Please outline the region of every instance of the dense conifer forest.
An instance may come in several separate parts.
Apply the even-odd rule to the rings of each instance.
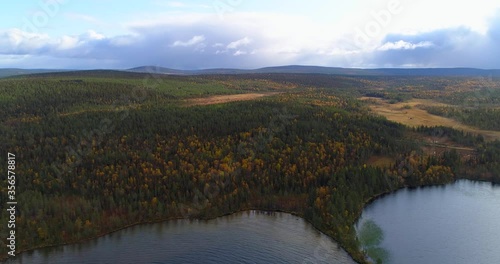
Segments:
[[[2,139],[0,147],[4,163],[7,152],[16,154],[17,251],[75,242],[96,237],[133,224],[179,218],[211,218],[247,209],[276,210],[296,213],[339,242],[360,264],[367,262],[356,238],[354,225],[364,205],[376,196],[409,186],[444,184],[463,178],[500,182],[500,141],[485,140],[482,136],[444,127],[408,127],[374,114],[360,97],[382,98],[393,103],[416,98],[431,98],[443,103],[455,102],[455,106],[425,108],[431,113],[448,116],[467,125],[499,131],[498,81],[490,81],[488,88],[476,79],[461,77],[355,77],[307,74],[254,74],[193,76],[189,77],[100,71],[31,75],[0,79],[0,132]],[[189,103],[192,98],[210,98],[214,95],[261,93],[267,95],[254,100],[202,105]],[[7,179],[3,176],[0,188],[2,207],[7,199]],[[435,144],[428,144],[429,140],[444,142],[461,148],[448,148]],[[0,257],[7,257],[6,241],[0,241]],[[9,215],[6,210],[0,212],[0,222],[7,223]],[[1,237],[7,237],[8,228],[2,223],[0,230]],[[0,167],[0,174],[7,175],[7,165]],[[476,102],[482,107],[473,107]]]

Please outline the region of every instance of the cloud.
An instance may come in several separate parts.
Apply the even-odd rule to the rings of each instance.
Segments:
[[[0,54],[9,55],[24,55],[34,53],[36,53],[41,50],[50,45],[51,39],[48,35],[44,34],[32,33],[22,31],[18,29],[11,29],[1,32],[0,33]]]
[[[413,50],[417,48],[428,48],[433,46],[433,43],[429,41],[423,41],[415,44],[401,40],[400,40],[396,42],[387,42],[378,48],[378,50],[382,51],[393,50]]]
[[[87,33],[83,35],[86,39],[101,40],[105,39],[106,37],[103,35],[96,32],[92,30],[88,30],[90,31],[87,31]]]
[[[76,47],[77,45],[78,47],[79,40],[77,37],[63,36],[60,40],[58,47],[59,49],[64,50],[68,50]]]
[[[229,43],[227,46],[228,49],[237,49],[242,46],[246,46],[252,42],[252,40],[250,38],[246,37],[239,40]]]
[[[496,15],[492,17],[493,18],[489,21],[491,26],[489,28],[487,32],[488,36],[490,37],[492,41],[497,41],[495,42],[500,43],[500,11],[499,9],[496,13]]]
[[[238,50],[232,54],[235,56],[245,55],[248,53],[245,51]]]
[[[66,35],[59,38],[50,38],[50,36],[46,34],[32,33],[22,31],[18,29],[12,29],[1,32],[0,30],[0,54],[11,55],[42,55],[46,56],[55,55],[59,55],[64,56],[63,51],[76,51],[79,46],[88,45],[105,40],[105,36],[97,33],[94,31],[88,31],[83,34],[75,36],[68,36]]]
[[[496,25],[491,25],[490,30],[487,34],[481,34],[466,28],[462,27],[447,29],[443,29],[417,34],[408,35],[398,34],[387,35],[384,40],[384,44],[373,53],[372,62],[378,65],[393,67],[401,65],[416,65],[420,67],[467,67],[490,68],[500,68],[500,63],[497,58],[500,53],[500,47],[496,39],[496,35],[500,30],[495,30]]]
[[[275,14],[249,13],[227,13],[224,20],[218,19],[217,14],[166,15],[160,19],[144,20],[128,23],[129,34],[114,36],[105,36],[94,31],[83,34],[52,38],[46,35],[44,40],[37,41],[43,48],[28,48],[16,53],[33,56],[74,59],[75,68],[88,68],[88,60],[97,61],[106,61],[110,66],[121,68],[134,67],[140,65],[160,65],[168,67],[184,69],[215,68],[221,67],[252,68],[282,64],[317,63],[326,64],[320,50],[326,50],[332,42],[332,36],[323,34],[326,30],[317,28],[309,20],[299,17]],[[3,43],[0,39],[0,53],[13,48],[11,43]],[[26,37],[22,37],[24,43],[31,43]],[[12,54],[8,51],[2,54]]]
[[[197,35],[199,36],[194,36],[189,40],[184,42],[182,41],[175,41],[172,45],[172,47],[187,47],[195,45],[205,41],[205,37],[202,35]]]
[[[400,67],[404,66],[427,67],[463,67],[500,68],[500,44],[500,12],[489,21],[488,30],[483,33],[464,27],[445,28],[423,32],[413,32],[412,34],[394,33],[383,36],[372,48],[357,47],[354,35],[330,30],[331,25],[317,24],[301,16],[257,13],[227,13],[222,21],[214,14],[198,14],[180,15],[171,14],[160,19],[143,20],[126,25],[129,33],[115,36],[105,35],[96,31],[88,31],[80,34],[55,37],[45,34],[28,33],[18,29],[0,30],[0,67],[25,67],[114,68],[129,68],[142,65],[157,65],[174,68],[185,69],[218,68],[255,68],[275,65],[298,64],[349,67]]]

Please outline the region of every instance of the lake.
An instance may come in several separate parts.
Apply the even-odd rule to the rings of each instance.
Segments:
[[[271,213],[256,211],[248,211],[207,221],[195,220],[176,220],[153,224],[137,225],[94,240],[72,245],[40,249],[18,255],[15,260],[10,260],[6,263],[50,264],[65,263],[77,264],[108,263],[116,264],[121,263],[150,263],[154,264],[173,263],[211,263],[215,264],[224,263],[290,263],[311,264],[330,263],[351,264],[355,263],[346,252],[327,236],[319,232],[303,219],[286,213]]]
[[[445,186],[429,187],[414,189],[404,189],[376,200],[365,208],[360,219],[357,224],[358,237],[373,260],[378,260],[384,263],[405,263],[409,264],[434,263],[445,264],[500,263],[500,186],[495,186],[490,183],[461,180]]]

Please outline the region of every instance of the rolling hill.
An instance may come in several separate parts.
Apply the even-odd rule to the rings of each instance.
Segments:
[[[393,68],[367,69],[332,67],[289,65],[289,66],[268,67],[256,69],[234,69],[224,68],[193,70],[183,70],[167,68],[156,66],[143,66],[129,69],[113,70],[121,72],[144,73],[178,75],[220,75],[243,74],[264,74],[277,73],[300,74],[320,74],[337,75],[360,76],[452,76],[475,77],[500,77],[500,69],[494,69],[458,68]],[[58,70],[52,69],[26,69],[6,68],[0,70],[0,78],[23,75],[46,73],[65,72],[74,71],[65,69]],[[90,72],[88,70],[75,72]]]

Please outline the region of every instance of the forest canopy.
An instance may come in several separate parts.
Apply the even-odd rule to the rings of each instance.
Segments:
[[[500,182],[500,141],[489,142],[480,136],[444,127],[408,127],[372,113],[359,96],[369,96],[399,101],[417,98],[437,97],[444,102],[475,90],[473,80],[435,77],[352,77],[329,75],[273,74],[224,75],[191,77],[91,71],[81,73],[47,74],[0,79],[0,130],[3,140],[0,149],[16,154],[17,200],[20,205],[17,213],[18,251],[45,246],[76,242],[101,235],[137,223],[178,218],[210,218],[246,209],[278,210],[296,213],[336,240],[360,263],[366,262],[353,227],[365,203],[374,197],[407,186],[418,186],[449,183],[458,178],[480,179]],[[498,130],[498,126],[488,121],[496,117],[498,110],[464,109],[428,109],[473,125]],[[252,93],[273,93],[256,100],[206,105],[187,104],[191,98],[207,98],[218,95]],[[427,139],[438,138],[472,150],[466,154],[451,148],[443,151],[429,151],[430,147],[442,150],[442,146],[429,144]],[[5,179],[0,188],[2,202],[7,200],[7,183]],[[0,241],[0,256],[7,257],[6,241]],[[1,210],[0,222],[7,223],[8,212]],[[0,235],[7,238],[7,227],[1,224]],[[0,173],[7,175],[6,166],[1,166]],[[451,91],[461,86],[462,95]],[[486,117],[477,120],[474,115]]]

